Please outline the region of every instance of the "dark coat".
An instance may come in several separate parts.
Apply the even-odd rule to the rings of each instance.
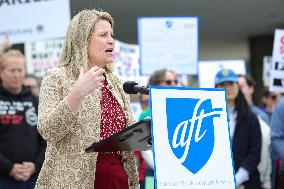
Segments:
[[[260,189],[260,176],[257,167],[260,161],[261,151],[261,142],[262,142],[260,126],[258,119],[256,115],[250,112],[246,113],[238,112],[237,123],[236,121],[236,126],[233,138],[233,145],[232,145],[234,161],[234,167],[236,172],[240,167],[245,168],[249,173],[249,180],[244,183],[246,189]]]

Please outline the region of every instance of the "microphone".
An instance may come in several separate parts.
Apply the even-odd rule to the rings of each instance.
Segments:
[[[133,81],[128,81],[123,84],[123,89],[125,93],[130,94],[135,94],[139,93],[142,94],[149,95],[149,90],[148,88],[143,86],[139,86],[137,82]]]

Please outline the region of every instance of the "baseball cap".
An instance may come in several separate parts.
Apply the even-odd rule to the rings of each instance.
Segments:
[[[237,83],[238,81],[238,77],[235,72],[229,69],[223,69],[218,72],[217,73],[215,77],[215,85],[217,85],[224,82],[235,82]]]

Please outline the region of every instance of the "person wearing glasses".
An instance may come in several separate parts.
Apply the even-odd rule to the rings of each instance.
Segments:
[[[154,86],[177,86],[178,82],[177,77],[175,75],[172,70],[165,69],[161,69],[154,72],[150,77],[149,81],[149,85]]]
[[[178,81],[176,76],[172,70],[165,69],[161,69],[154,72],[150,77],[149,81],[149,85],[154,86],[166,86],[173,87],[178,85]],[[148,184],[146,183],[148,178],[151,179],[151,176],[153,179],[154,173],[154,162],[152,149],[147,151],[142,151],[142,156],[145,161],[147,165],[147,167],[145,171],[145,181],[146,185]],[[149,108],[147,109],[146,109],[141,113],[140,120],[142,120],[150,117],[150,108]]]

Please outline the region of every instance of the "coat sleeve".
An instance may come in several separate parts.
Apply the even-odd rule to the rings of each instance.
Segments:
[[[39,100],[39,111],[38,128],[39,132],[44,139],[49,142],[56,142],[62,139],[66,134],[70,132],[70,129],[74,126],[77,119],[75,115],[70,110],[65,96],[63,96],[63,72],[60,68],[56,68],[49,71],[45,77],[44,77],[42,82]]]
[[[39,150],[34,163],[35,163],[36,173],[37,175],[40,171],[45,157],[46,143],[46,142],[39,134],[38,138],[39,144]]]
[[[10,173],[13,167],[13,162],[12,162],[7,158],[0,152],[0,175],[3,175],[8,176]]]
[[[257,117],[253,114],[251,114],[250,118],[249,116],[250,121],[247,130],[248,128],[248,132],[250,132],[250,138],[248,146],[248,150],[244,159],[241,163],[240,167],[242,167],[244,168],[250,173],[254,172],[258,165],[260,161],[261,151],[262,139],[260,125]]]

